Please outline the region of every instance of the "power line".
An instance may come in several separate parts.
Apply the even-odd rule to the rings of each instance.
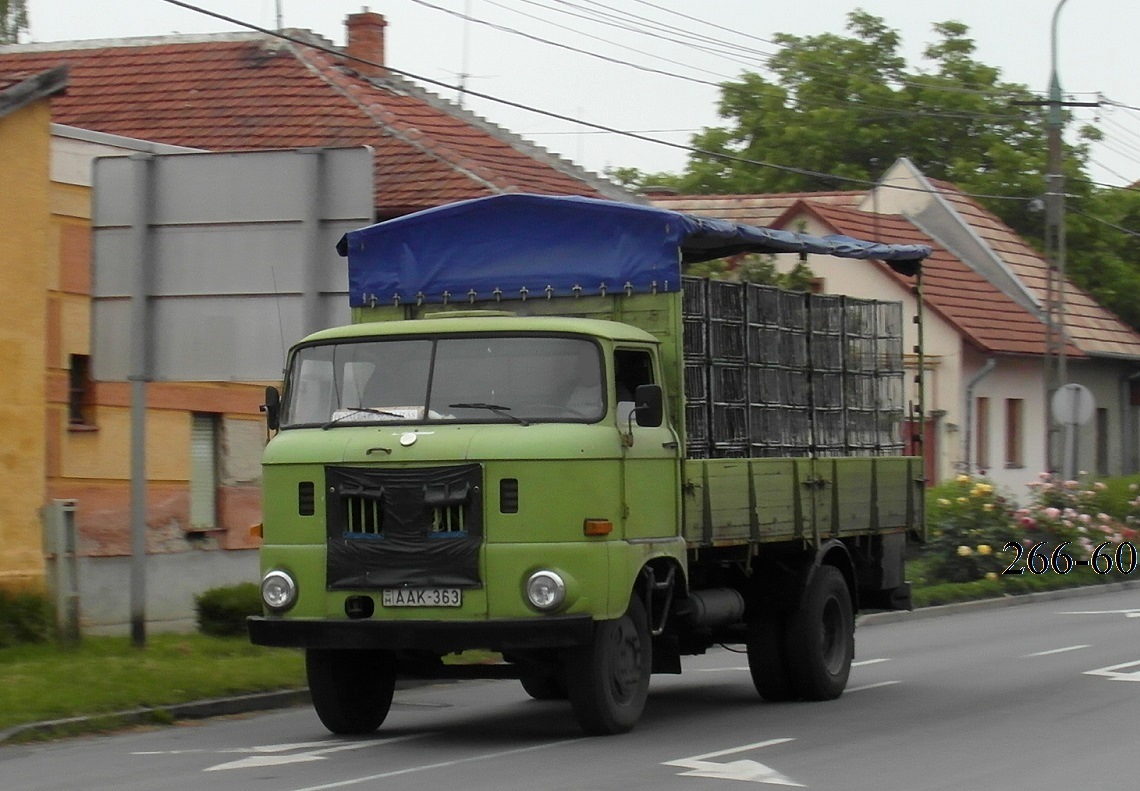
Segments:
[[[557,42],[473,17],[435,5],[424,0],[411,0],[418,4],[450,15],[504,32],[520,36],[541,43],[616,64],[628,66],[643,71],[676,78],[712,87],[719,87],[718,83],[633,63]]]
[[[1140,232],[1133,231],[1078,209],[1076,213],[1080,215],[1118,231],[1133,237],[1140,238]]]
[[[721,152],[714,152],[655,138],[602,124],[535,107],[477,91],[467,90],[468,95],[543,116],[634,139],[728,162],[751,165],[815,179],[911,192],[930,193],[929,189],[890,184],[882,184],[873,180],[833,174],[758,160]],[[180,0],[161,0],[164,2],[278,39],[286,41],[345,60],[385,69],[394,74],[451,91],[459,90],[457,86],[418,75],[352,55],[334,48],[282,32],[274,31]],[[955,191],[966,197],[982,199],[1027,202],[1033,199],[1017,196],[984,194]]]

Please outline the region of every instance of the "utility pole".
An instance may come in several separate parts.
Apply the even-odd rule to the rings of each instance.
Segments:
[[[1064,107],[1099,106],[1099,102],[1064,101],[1057,66],[1057,31],[1060,12],[1068,0],[1059,0],[1052,17],[1050,46],[1051,66],[1048,99],[1044,101],[1017,101],[1017,105],[1047,106],[1046,130],[1047,136],[1047,162],[1045,208],[1045,250],[1048,263],[1046,287],[1045,321],[1046,327],[1045,385],[1046,405],[1051,404],[1054,393],[1068,382],[1066,351],[1067,342],[1065,308],[1066,266],[1065,209],[1065,190],[1063,148]],[[1058,427],[1051,418],[1046,407],[1046,458],[1051,472],[1060,470]]]
[[[1066,272],[1065,224],[1065,206],[1062,137],[1064,122],[1063,99],[1057,66],[1057,29],[1060,13],[1067,0],[1060,0],[1054,11],[1051,28],[1051,68],[1048,101],[1047,124],[1046,227],[1045,240],[1048,266],[1046,294],[1046,367],[1045,373],[1046,405],[1050,404],[1054,393],[1068,381],[1067,373],[1064,295]],[[1047,417],[1046,457],[1051,470],[1059,469],[1057,427],[1052,419]]]

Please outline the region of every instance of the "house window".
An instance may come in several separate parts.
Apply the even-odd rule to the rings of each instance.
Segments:
[[[217,497],[218,475],[217,448],[220,422],[219,415],[208,413],[193,413],[191,417],[190,490],[190,510],[189,529],[193,531],[211,530],[217,528]]]
[[[1108,471],[1109,421],[1107,408],[1097,408],[1095,415],[1096,447],[1095,454],[1095,467],[1097,475],[1107,475]]]
[[[73,427],[88,427],[94,424],[92,413],[92,405],[94,401],[93,388],[93,383],[90,377],[90,359],[88,355],[76,355],[70,355],[69,362],[69,376],[68,407],[69,425]]]
[[[990,437],[989,397],[977,397],[976,402],[976,425],[975,438],[976,450],[975,455],[976,463],[975,467],[979,471],[984,471],[990,469],[990,455],[989,451]]]
[[[1023,399],[1006,399],[1006,457],[1005,464],[1006,468],[1024,468],[1023,432],[1024,404]]]

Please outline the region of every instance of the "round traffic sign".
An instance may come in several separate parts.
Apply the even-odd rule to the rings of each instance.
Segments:
[[[1087,387],[1073,382],[1060,386],[1054,393],[1051,402],[1051,411],[1054,418],[1057,422],[1068,425],[1083,425],[1089,422],[1095,409],[1095,398]]]

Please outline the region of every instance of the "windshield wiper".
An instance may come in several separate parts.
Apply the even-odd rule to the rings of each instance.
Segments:
[[[353,415],[361,413],[368,413],[397,418],[406,419],[406,415],[394,412],[367,407],[346,407],[347,412],[328,421],[321,426],[322,430],[326,430],[335,424]]]
[[[459,403],[449,404],[447,408],[474,409],[482,409],[490,411],[495,414],[525,426],[530,424],[524,419],[509,413],[510,407],[501,405],[479,402],[470,402],[468,403]]]

